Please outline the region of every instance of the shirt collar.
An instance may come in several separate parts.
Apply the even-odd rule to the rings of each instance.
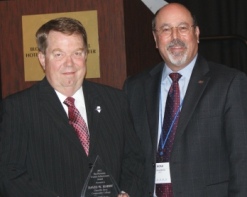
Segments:
[[[82,104],[85,105],[84,103],[84,98],[83,89],[82,87],[78,89],[72,97],[75,99],[75,105],[77,101],[83,102]],[[62,94],[56,90],[55,91],[58,97],[62,104],[64,101],[64,100],[68,97]]]
[[[183,76],[181,77],[185,77],[185,76],[189,78],[190,78],[190,77],[192,73],[192,71],[195,65],[196,60],[198,55],[196,55],[190,63],[182,69],[177,72]],[[162,78],[161,82],[165,82],[164,81],[168,76],[169,74],[173,72],[165,63],[162,73]]]

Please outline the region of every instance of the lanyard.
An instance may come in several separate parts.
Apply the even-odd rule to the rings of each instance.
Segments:
[[[177,111],[176,112],[172,122],[169,128],[168,132],[164,141],[165,142],[161,142],[161,146],[162,149],[160,150],[163,150],[165,146],[169,136],[176,120],[181,109],[183,103],[183,99],[181,103],[179,106]],[[162,141],[162,135],[161,137],[161,141]],[[163,133],[164,132],[160,133],[163,134]],[[162,152],[163,154],[163,151]]]

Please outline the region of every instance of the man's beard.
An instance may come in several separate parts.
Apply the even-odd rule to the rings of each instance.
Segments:
[[[170,48],[173,47],[179,46],[187,49],[187,48],[186,44],[182,41],[178,39],[175,39],[171,41],[168,45],[166,49],[168,50],[168,57],[171,63],[176,66],[180,66],[184,64],[186,62],[187,58],[187,50],[184,52],[174,52],[170,51]]]

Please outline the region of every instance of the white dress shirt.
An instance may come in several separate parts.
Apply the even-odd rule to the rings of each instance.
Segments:
[[[75,105],[76,107],[79,111],[81,115],[86,123],[87,127],[88,125],[87,116],[85,102],[83,91],[82,87],[81,89],[80,87],[79,90],[72,96],[75,100]],[[67,114],[68,116],[68,106],[63,103],[64,101],[64,100],[68,97],[55,90],[56,93],[60,101],[63,106],[65,111]]]

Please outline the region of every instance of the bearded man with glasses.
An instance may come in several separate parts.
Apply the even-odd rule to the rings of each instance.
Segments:
[[[142,147],[145,152],[146,161],[145,165],[146,179],[146,196],[169,197],[224,197],[228,196],[241,197],[247,196],[247,109],[246,101],[247,97],[247,78],[245,74],[237,70],[215,63],[208,61],[198,53],[198,47],[200,30],[193,15],[185,6],[177,3],[170,3],[161,8],[156,14],[152,22],[152,30],[155,43],[163,61],[152,68],[136,76],[130,77],[126,80],[124,87],[128,97],[136,131],[141,141]]]

